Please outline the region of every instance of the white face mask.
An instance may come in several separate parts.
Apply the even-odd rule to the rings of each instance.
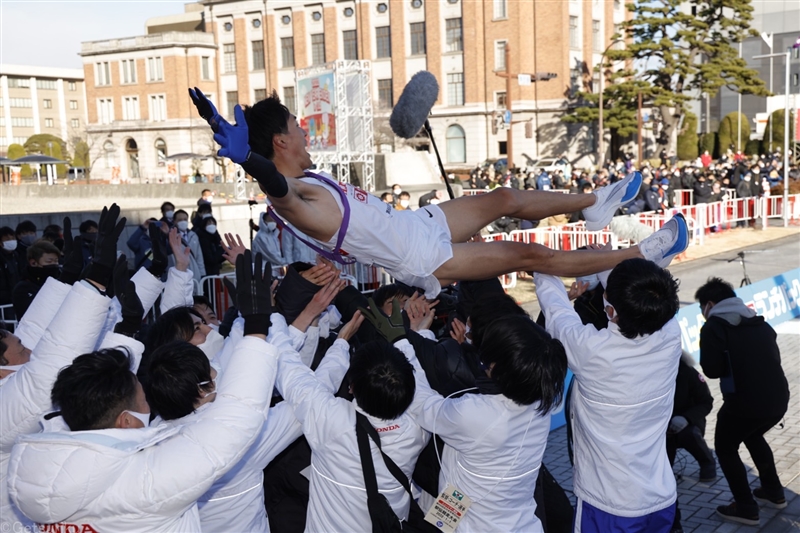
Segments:
[[[208,196],[210,197],[204,197],[203,200],[209,203],[212,203],[213,199],[213,196]]]
[[[613,319],[615,315],[615,311],[613,307],[607,300],[604,294],[603,296],[603,300],[604,310],[606,311],[607,317],[609,320],[613,320]],[[609,315],[608,309],[606,308],[611,307],[612,309],[611,313]]]
[[[225,340],[225,338],[216,331],[212,329],[206,336],[206,341],[197,347],[202,350],[209,360],[211,360],[222,350]]]
[[[11,251],[9,252],[16,250],[18,244],[17,240],[9,240],[7,241],[3,241],[3,248],[7,251]]]
[[[392,191],[394,195],[399,195],[402,191],[401,189],[397,188],[396,189],[392,189],[394,190]]]
[[[168,210],[170,211],[166,211],[164,214],[167,219],[172,220],[175,212],[172,210]]]
[[[150,413],[141,413],[130,410],[126,410],[127,413],[141,421],[144,427],[148,427],[150,423]]]
[[[410,202],[409,201],[404,199],[405,200],[400,200],[399,203],[403,208],[407,208],[408,207]]]
[[[208,324],[209,327],[213,330],[217,332],[219,331],[219,325],[217,324]]]
[[[432,205],[436,205],[440,203],[440,200],[435,198],[433,200],[432,198],[430,202]]]
[[[13,372],[19,371],[22,367],[23,369],[24,364],[20,364],[22,365],[4,365],[0,366],[0,370],[4,370],[8,371]]]
[[[599,278],[595,273],[594,275],[584,276],[580,276],[576,278],[576,282],[581,283],[588,282],[589,284],[587,290],[592,290],[596,288],[600,283]]]
[[[188,228],[188,221],[182,220],[183,221],[178,221],[176,224],[177,228],[181,231],[186,231]]]
[[[272,231],[273,231],[276,229],[277,225],[277,223],[275,222],[267,222],[266,224],[267,230]]]
[[[211,217],[213,215],[210,213],[205,213],[201,215],[201,218],[204,219]]]
[[[213,224],[209,224],[211,225],[207,225],[205,228],[208,233],[212,234],[216,233],[217,229],[217,226]]]

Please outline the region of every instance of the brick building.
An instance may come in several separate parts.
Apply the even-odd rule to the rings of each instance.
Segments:
[[[0,64],[0,107],[3,111],[0,115],[0,154],[6,154],[10,144],[24,144],[29,137],[36,134],[52,134],[66,141],[86,126],[87,120],[83,71],[79,69],[70,69]]]
[[[384,150],[398,147],[386,133],[385,120],[411,75],[421,70],[429,70],[439,79],[440,93],[430,121],[447,165],[472,165],[486,158],[505,155],[506,131],[494,131],[495,114],[506,108],[506,81],[496,73],[556,73],[556,79],[524,86],[512,82],[514,157],[519,164],[524,153],[536,158],[566,154],[586,165],[594,162],[594,127],[568,126],[559,121],[574,90],[598,89],[591,72],[627,14],[622,1],[563,0],[558,2],[497,0],[326,0],[304,2],[285,0],[203,0],[187,5],[185,13],[148,20],[146,36],[83,44],[91,131],[108,136],[102,156],[107,160],[94,170],[119,167],[123,175],[132,175],[134,149],[141,177],[158,175],[158,139],[165,141],[169,153],[188,152],[209,153],[208,137],[195,117],[185,87],[196,85],[212,95],[221,113],[231,120],[233,105],[255,103],[274,88],[293,112],[296,100],[295,70],[339,59],[366,59],[372,61],[372,96],[376,119],[376,146]],[[510,65],[505,65],[504,46],[511,46]],[[524,121],[532,122],[533,135],[527,139]]]

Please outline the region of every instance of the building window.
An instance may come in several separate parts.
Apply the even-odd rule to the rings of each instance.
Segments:
[[[592,42],[594,51],[602,51],[602,43],[600,29],[600,20],[592,20]]]
[[[447,163],[466,163],[466,141],[464,129],[460,126],[456,124],[452,124],[447,129],[446,133],[447,155]]]
[[[123,120],[140,120],[140,114],[139,101],[137,96],[131,96],[127,97],[123,97]]]
[[[30,78],[21,78],[9,77],[7,81],[9,88],[30,88]]]
[[[76,86],[77,84],[75,83],[77,82],[72,81],[68,82],[68,90],[71,92],[73,92],[77,90]]]
[[[464,77],[463,73],[455,73],[453,74],[447,74],[447,90],[448,106],[460,106],[464,104]]]
[[[9,98],[9,103],[10,107],[15,108],[32,108],[32,100],[29,98],[15,98],[11,97],[13,98]]]
[[[254,103],[266,99],[266,89],[255,89],[254,92]]]
[[[500,41],[495,41],[495,71],[506,71],[505,56],[505,49],[506,43],[505,39]]]
[[[312,14],[312,20],[315,21],[319,22],[318,21],[322,20],[322,13],[318,11],[314,11]]]
[[[54,122],[52,118],[45,118],[45,127],[48,128],[53,128],[54,126]]]
[[[376,10],[379,11],[377,12],[382,14],[387,12],[388,8],[387,4],[385,3],[379,3],[378,5],[377,3]]]
[[[582,70],[579,66],[574,68],[570,69],[570,73],[571,91],[574,93],[580,91],[582,88]]]
[[[106,86],[111,84],[110,67],[109,62],[101,62],[95,64],[95,86]]]
[[[578,23],[578,16],[569,16],[569,42],[571,48],[579,48],[580,44],[579,38]]]
[[[167,155],[168,155],[166,142],[163,139],[159,138],[155,140],[154,146],[156,153],[158,166],[166,166]]]
[[[506,93],[505,91],[500,91],[495,93],[495,104],[497,109],[506,109],[507,106]]]
[[[236,73],[236,65],[235,44],[223,44],[223,67],[225,73]]]
[[[425,22],[420,22],[416,23],[411,23],[410,26],[411,51],[411,55],[425,55],[426,49]]]
[[[459,18],[446,19],[446,52],[461,52],[463,49],[462,24],[462,20],[459,16]]]
[[[615,9],[617,10],[621,9],[622,5],[622,0],[614,0],[613,3],[614,10]]]
[[[411,0],[411,4],[412,8],[417,9],[423,6],[423,1],[421,0]]]
[[[288,15],[283,15],[281,19],[281,20],[284,25],[288,25],[291,21],[291,17]]]
[[[148,67],[148,81],[152,82],[155,81],[163,81],[163,66],[161,57],[152,57],[147,59]]]
[[[261,20],[259,19],[253,19],[252,22],[252,26],[257,29],[258,28],[260,28],[261,24]]]
[[[50,90],[56,90],[56,80],[37,79],[36,83],[37,89]]]
[[[228,32],[230,32],[233,28],[233,24],[230,22],[225,22],[223,26],[225,31]]]
[[[252,41],[252,70],[259,71],[264,70],[265,66],[264,49],[264,44],[263,40]]]
[[[210,67],[210,57],[204,55],[201,59],[201,78],[204,80],[211,80]]]
[[[378,80],[378,105],[379,109],[389,109],[393,107],[393,94],[392,79],[386,79],[382,80]]]
[[[52,109],[52,100],[50,99],[44,99],[43,102],[43,108],[46,109]]]
[[[797,73],[793,73],[792,76],[792,85],[796,87],[799,85],[800,85],[800,75]]]
[[[293,37],[283,37],[280,41],[281,45],[281,49],[282,63],[283,68],[291,68],[295,66],[294,50],[293,41]]]
[[[507,18],[507,0],[493,0],[493,6],[494,8],[493,13],[494,19],[503,19]]]
[[[283,88],[283,103],[292,114],[296,114],[296,105],[295,86],[288,86]]]
[[[114,121],[114,117],[113,100],[109,98],[104,98],[102,99],[98,99],[98,122],[101,124],[109,124]]]
[[[70,124],[72,128],[79,128],[80,124],[80,120],[76,118],[72,118],[74,119],[71,119]]]
[[[149,95],[150,109],[150,120],[156,122],[165,121],[167,120],[166,103],[165,95]]]
[[[127,60],[120,60],[121,82],[124,84],[133,84],[137,82],[136,73],[136,67],[134,58]]]
[[[391,58],[391,45],[390,26],[375,27],[376,35],[376,58]]]
[[[357,37],[357,30],[348,30],[343,32],[343,44],[344,60],[358,60]]]
[[[324,34],[320,33],[311,35],[312,59],[312,65],[320,65],[326,63],[325,52],[325,45]]]
[[[234,117],[235,114],[234,111],[235,106],[238,104],[238,91],[230,91],[226,93],[226,97],[227,111],[228,117]]]
[[[112,169],[116,164],[115,149],[112,141],[108,140],[103,144],[104,157],[106,169]]]
[[[32,128],[34,125],[32,117],[11,117],[11,123],[12,127],[25,127]]]
[[[349,7],[348,7],[343,10],[343,12],[344,16],[349,18],[353,16],[354,12],[353,8]]]
[[[72,110],[78,110],[78,101],[76,100],[70,100],[69,103],[69,109]]]

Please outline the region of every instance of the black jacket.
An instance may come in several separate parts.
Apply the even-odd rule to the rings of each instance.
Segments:
[[[711,316],[701,329],[700,336],[701,367],[708,378],[732,378],[734,392],[723,392],[724,404],[743,417],[761,418],[779,416],[786,412],[789,398],[789,388],[780,360],[780,351],[776,342],[777,334],[761,315],[744,319],[735,327],[719,316]]]
[[[0,305],[6,305],[12,303],[12,293],[15,286],[20,280],[20,272],[18,256],[16,252],[8,252],[0,249]]]
[[[713,405],[713,398],[704,377],[691,366],[681,360],[676,379],[676,386],[672,416],[682,416],[688,420],[690,424],[699,428],[704,434],[706,425],[706,417],[711,412]]]

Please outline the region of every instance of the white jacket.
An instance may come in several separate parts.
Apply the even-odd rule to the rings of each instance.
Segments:
[[[274,266],[280,266],[288,263],[281,251],[281,245],[278,238],[279,232],[277,228],[273,230],[267,229],[266,225],[262,223],[253,240],[251,247],[254,257],[256,253],[262,253],[264,261],[269,261]]]
[[[536,505],[533,495],[550,428],[550,415],[537,412],[538,403],[522,407],[503,395],[467,394],[459,398],[446,399],[431,389],[415,356],[411,361],[414,365],[418,393],[426,398],[416,421],[424,428],[440,436],[446,442],[441,456],[442,468],[439,477],[439,491],[451,484],[471,499],[473,503],[458,527],[458,533],[523,532],[537,533],[543,531],[540,521],[535,515]]]
[[[370,519],[367,509],[367,499],[355,431],[356,411],[366,415],[370,422],[379,431],[383,449],[410,479],[418,456],[430,437],[415,421],[413,415],[422,405],[417,396],[407,411],[395,420],[385,421],[367,415],[356,404],[333,396],[331,392],[311,370],[302,363],[294,349],[283,349],[280,356],[278,388],[285,399],[292,404],[312,451],[310,478],[310,494],[306,525],[307,532],[357,532],[370,530]],[[410,500],[404,488],[388,471],[376,446],[371,444],[372,452],[379,489],[399,517],[407,519]],[[408,341],[402,340],[395,345],[405,353],[413,350]],[[343,359],[338,364],[345,369],[349,366],[349,360]],[[334,362],[326,357],[321,365]]]
[[[20,369],[4,379],[0,388],[0,529],[11,531],[21,530],[20,525],[30,525],[29,521],[13,507],[9,498],[7,486],[9,459],[16,437],[38,432],[40,418],[51,406],[50,394],[58,372],[80,354],[92,351],[97,342],[111,301],[85,282],[79,282],[72,287],[32,351],[30,361]],[[53,287],[52,283],[65,284],[49,279],[29,309],[36,305],[40,295],[46,297]],[[55,293],[60,294],[62,289],[58,288]],[[26,313],[27,317],[35,313]]]
[[[666,453],[666,431],[672,412],[676,379],[681,352],[681,334],[677,320],[673,318],[660,331],[633,339],[625,338],[614,323],[599,331],[590,325],[584,326],[568,299],[560,278],[536,273],[534,278],[538,298],[546,319],[546,330],[565,345],[569,366],[575,375],[575,384],[571,398],[575,456],[574,475],[575,495],[598,509],[617,516],[628,517],[644,516],[672,505],[677,498],[675,478]]]
[[[197,422],[177,428],[111,429],[92,431],[45,433],[21,438],[13,448],[9,471],[9,488],[12,501],[35,522],[47,524],[57,523],[75,525],[77,531],[87,530],[87,526],[98,532],[194,532],[200,529],[196,501],[223,475],[242,458],[254,441],[267,416],[270,393],[276,370],[276,348],[256,338],[247,338],[242,340],[224,375],[219,379],[217,399],[198,416]]]

